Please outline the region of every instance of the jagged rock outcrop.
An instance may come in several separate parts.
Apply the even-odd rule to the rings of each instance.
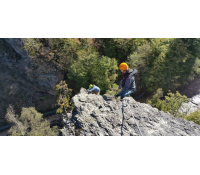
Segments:
[[[196,94],[198,95],[193,96],[188,103],[183,103],[179,110],[181,113],[189,114],[197,110],[198,109],[200,109],[200,94]]]
[[[63,76],[55,70],[56,69],[52,67],[46,63],[45,62],[41,63],[40,62],[32,64],[31,62],[31,58],[28,55],[27,51],[23,49],[22,49],[24,45],[25,39],[15,38],[5,38],[5,40],[9,46],[10,45],[13,48],[15,52],[19,55],[20,59],[14,61],[14,63],[8,56],[7,58],[4,54],[4,62],[10,62],[10,64],[13,68],[17,69],[20,74],[28,78],[32,83],[36,83],[37,82],[39,88],[43,87],[42,93],[43,92],[44,92],[52,94],[52,88],[59,80],[63,79]],[[12,57],[12,55],[9,56]]]
[[[169,114],[152,107],[147,104],[137,102],[130,97],[126,97],[122,102],[108,97],[105,95],[88,94],[86,90],[82,88],[79,94],[75,95],[72,99],[75,108],[70,119],[70,120],[66,126],[62,131],[64,135],[71,135],[96,136],[139,136],[141,131],[142,135],[147,136],[195,136],[200,135],[200,126],[191,121],[189,121],[174,117]],[[73,130],[73,123],[75,127]]]
[[[55,94],[52,87],[64,78],[61,72],[55,70],[55,67],[51,66],[48,62],[42,62],[33,61],[28,55],[27,51],[23,49],[23,39],[17,38],[10,38],[6,39],[0,38],[0,92],[0,127],[6,125],[5,115],[9,104],[13,104],[18,114],[21,112],[21,107],[35,107],[39,111],[46,111],[56,107],[56,98]]]

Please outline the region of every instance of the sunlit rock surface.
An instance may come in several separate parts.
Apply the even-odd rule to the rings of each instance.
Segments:
[[[84,88],[81,88],[80,93],[71,98],[75,108],[73,111],[72,116],[70,116],[65,128],[62,131],[64,135],[98,136],[141,136],[139,135],[148,136],[194,136],[200,135],[200,126],[190,121],[184,120],[179,118],[175,118],[169,114],[152,107],[147,104],[137,102],[133,99],[129,97],[124,98],[123,102],[109,98],[105,95],[101,96],[102,95],[88,94]]]
[[[187,103],[183,103],[179,110],[181,113],[189,114],[199,109],[200,109],[200,94],[198,94],[193,97],[189,99],[191,100]]]

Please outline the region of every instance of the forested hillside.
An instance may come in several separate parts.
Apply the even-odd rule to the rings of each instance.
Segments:
[[[119,71],[118,67],[121,62],[127,62],[130,68],[136,68],[139,72],[137,76],[137,92],[144,90],[150,93],[155,92],[158,88],[162,88],[166,94],[170,89],[173,93],[179,87],[185,84],[190,80],[194,79],[195,75],[200,74],[200,39],[192,38],[143,38],[81,38],[52,38],[38,39],[26,39],[25,48],[33,59],[33,61],[40,60],[54,64],[57,68],[61,69],[65,76],[65,78],[75,82],[75,86],[71,85],[70,87],[75,91],[83,87],[87,88],[90,83],[97,84],[101,89],[102,94],[120,80],[121,76],[121,72]]]
[[[182,103],[188,102],[188,98],[175,91],[182,87],[199,75],[200,75],[200,39],[196,38],[25,38],[23,39],[0,39],[0,59],[2,60],[0,81],[0,103],[2,107],[0,115],[0,125],[4,126],[6,122],[15,120],[24,123],[23,135],[30,135],[36,132],[31,131],[30,126],[35,126],[35,118],[33,117],[27,122],[23,116],[32,116],[39,116],[37,122],[42,121],[41,115],[36,111],[48,111],[53,109],[57,109],[57,113],[66,113],[73,110],[73,106],[70,101],[72,97],[78,93],[81,87],[88,89],[89,84],[94,84],[101,88],[101,95],[106,94],[114,95],[122,77],[119,68],[119,63],[126,62],[132,70],[137,68],[138,72],[135,76],[136,82],[136,91],[131,96],[135,97],[146,91],[146,97],[144,102],[165,112],[168,112],[175,117],[184,118],[193,121],[199,125],[199,111],[188,116],[179,113],[179,109]],[[44,132],[40,129],[40,133],[46,133],[50,134],[54,131],[49,129],[49,123],[44,123],[47,128]],[[7,118],[5,121],[5,116],[15,116],[15,111],[18,116],[18,120]],[[30,130],[29,133],[25,134],[25,130]],[[21,135],[15,130],[16,135]],[[11,108],[10,104],[14,105]],[[11,113],[9,109],[12,109]]]

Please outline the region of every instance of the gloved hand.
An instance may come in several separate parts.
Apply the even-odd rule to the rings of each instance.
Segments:
[[[118,93],[117,95],[113,96],[115,97],[115,99],[119,97]]]

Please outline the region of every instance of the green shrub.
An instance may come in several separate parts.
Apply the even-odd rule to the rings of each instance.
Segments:
[[[7,111],[6,118],[7,120],[16,124],[17,125],[17,129],[15,129],[15,126],[11,127],[10,131],[12,131],[13,129],[12,136],[55,136],[58,134],[58,130],[57,126],[55,126],[52,128],[50,128],[50,123],[44,119],[42,118],[42,114],[36,111],[34,107],[24,108],[22,108],[21,116],[16,115],[14,110],[12,106],[10,105]]]
[[[73,109],[73,105],[70,101],[70,97],[72,90],[73,89],[68,89],[68,86],[65,81],[62,81],[54,87],[54,89],[56,92],[58,96],[57,102],[60,107],[58,108],[56,112],[58,113],[62,113],[63,112],[63,108],[67,114],[67,109],[73,110],[71,109]]]
[[[163,97],[163,92],[161,88],[159,88],[151,100],[147,100],[147,104],[148,103],[152,106],[157,108],[162,111],[171,113],[174,117],[182,117],[183,113],[182,115],[179,111],[179,109],[183,102],[184,103],[185,103],[189,101],[185,95],[182,96],[178,91],[175,94],[170,92],[166,95],[164,100],[161,100],[160,97]]]
[[[190,115],[186,115],[182,118],[185,119],[186,119],[186,120],[195,122],[195,123],[200,125],[200,110],[196,110],[195,112],[188,114]]]
[[[101,56],[96,52],[90,53],[83,50],[78,53],[78,56],[77,60],[73,60],[69,69],[69,73],[68,75],[69,79],[77,81],[76,82],[76,87],[79,88],[83,87],[87,89],[89,84],[94,84],[100,87],[102,93],[105,93],[108,88],[115,82],[117,76],[116,72],[118,69],[117,61],[113,58],[113,59],[110,58],[105,56]]]
[[[107,95],[112,96],[117,95],[115,94],[119,93],[120,90],[117,88],[120,87],[116,84],[112,84],[111,86],[106,92]]]

